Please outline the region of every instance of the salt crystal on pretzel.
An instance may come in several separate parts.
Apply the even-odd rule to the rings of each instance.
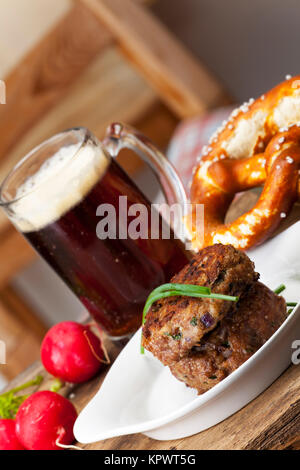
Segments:
[[[298,188],[300,153],[300,76],[290,78],[256,100],[251,99],[232,112],[231,116],[211,137],[209,146],[204,147],[201,160],[196,168],[191,184],[191,199],[194,216],[196,204],[204,204],[204,237],[197,237],[197,223],[192,216],[187,218],[187,226],[191,234],[192,242],[196,250],[214,243],[232,243],[236,248],[248,249],[263,242],[273,233],[283,218],[283,214],[287,215],[298,198]],[[229,225],[224,223],[227,211],[236,193],[258,186],[264,186],[261,196],[254,207]]]

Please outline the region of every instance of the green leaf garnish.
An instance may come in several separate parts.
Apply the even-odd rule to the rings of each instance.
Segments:
[[[15,418],[15,416],[20,406],[25,400],[30,395],[16,395],[18,392],[33,386],[38,385],[43,381],[43,377],[39,374],[36,378],[26,383],[11,390],[0,395],[0,417],[4,419],[11,419]]]
[[[50,391],[55,392],[57,393],[65,384],[61,379],[57,378],[55,378],[52,382],[50,389]]]
[[[284,284],[280,284],[274,291],[274,293],[278,295],[279,294],[284,290],[286,289],[286,286]],[[294,307],[298,304],[295,302],[286,302],[286,306],[289,307]],[[291,309],[288,309],[287,314],[288,315],[293,312],[293,308],[289,308]]]
[[[195,317],[193,317],[190,322],[191,325],[193,326],[197,326],[198,322],[197,318]]]
[[[151,307],[157,300],[168,297],[177,296],[185,296],[199,298],[205,298],[226,300],[235,302],[238,301],[239,297],[220,294],[212,293],[210,288],[208,287],[189,284],[184,284],[168,283],[160,286],[153,290],[148,297],[144,307],[143,312],[142,325],[144,325],[146,319],[146,315]],[[141,354],[144,354],[144,349],[141,344]]]

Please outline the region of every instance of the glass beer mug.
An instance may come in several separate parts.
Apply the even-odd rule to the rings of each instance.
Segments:
[[[142,311],[146,298],[155,287],[166,282],[185,265],[190,257],[181,240],[175,237],[172,229],[167,240],[162,235],[162,219],[158,214],[159,225],[157,237],[133,238],[125,235],[131,220],[130,209],[135,203],[147,208],[147,228],[151,230],[151,204],[126,173],[115,160],[121,149],[128,148],[134,151],[151,166],[158,178],[169,205],[176,203],[186,204],[186,196],[180,180],[175,171],[162,154],[143,136],[136,131],[121,124],[112,124],[102,144],[86,128],[75,128],[56,135],[34,149],[20,161],[3,182],[0,191],[0,204],[14,225],[71,289],[94,318],[110,337],[118,339],[131,334],[141,325]],[[106,236],[99,234],[99,215],[104,216],[109,209],[116,222],[116,230]],[[127,202],[127,215],[120,214],[120,197]]]

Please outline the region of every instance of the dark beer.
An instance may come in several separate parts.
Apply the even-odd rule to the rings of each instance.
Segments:
[[[94,318],[111,337],[121,337],[136,331],[141,324],[143,306],[148,295],[157,286],[166,282],[188,262],[188,255],[181,241],[175,238],[172,230],[170,239],[161,239],[162,220],[160,216],[159,239],[138,239],[134,240],[130,238],[120,239],[117,232],[116,239],[107,238],[103,240],[98,238],[96,231],[100,218],[95,214],[100,204],[110,204],[115,208],[118,228],[120,228],[121,220],[119,212],[119,196],[127,196],[128,208],[133,204],[142,204],[147,207],[148,226],[151,227],[151,207],[150,203],[128,176],[115,161],[106,156],[107,162],[104,166],[104,171],[98,180],[77,203],[70,208],[53,221],[42,226],[35,230],[23,230],[24,235],[31,244],[65,282],[80,300]],[[43,210],[47,211],[47,205],[52,201],[46,200]],[[60,185],[58,177],[51,182]],[[133,217],[128,217],[128,225]],[[82,179],[87,176],[83,172]],[[46,213],[43,220],[48,219]],[[52,185],[48,190],[54,190]]]

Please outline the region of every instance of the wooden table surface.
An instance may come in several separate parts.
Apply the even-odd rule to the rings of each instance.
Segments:
[[[83,449],[92,450],[138,450],[142,449],[163,450],[227,449],[300,449],[300,366],[292,365],[263,393],[241,410],[221,423],[203,432],[187,438],[170,441],[159,441],[151,439],[141,434],[117,437],[89,445],[80,445]],[[70,398],[79,413],[99,389],[108,369],[107,367],[99,376],[87,383],[74,388],[66,387],[62,390],[62,394]],[[49,382],[54,379],[46,373],[40,363],[35,363],[11,382],[7,390],[23,383],[41,373],[45,378],[39,389],[49,389]],[[107,342],[110,356],[113,361],[118,355],[120,348]]]

